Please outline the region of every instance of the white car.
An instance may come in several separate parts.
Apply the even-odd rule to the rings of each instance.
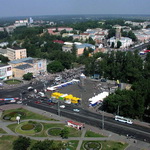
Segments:
[[[22,101],[17,101],[17,104],[22,104]]]
[[[80,111],[79,109],[73,109],[73,111],[77,112],[81,112]]]
[[[65,105],[61,105],[60,108],[65,108]]]
[[[59,81],[63,79],[61,78],[63,77],[59,76],[55,78],[55,81]]]

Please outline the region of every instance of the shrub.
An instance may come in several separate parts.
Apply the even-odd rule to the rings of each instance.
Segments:
[[[42,125],[38,123],[39,124],[36,124],[34,129],[36,132],[40,132],[42,129]]]
[[[11,120],[11,116],[10,115],[6,115],[2,117],[4,118],[2,119],[7,120]]]
[[[33,124],[28,124],[30,123],[24,125],[20,128],[23,130],[31,130],[36,126]]]

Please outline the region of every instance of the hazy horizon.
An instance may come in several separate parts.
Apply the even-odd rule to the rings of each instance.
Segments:
[[[82,0],[78,1],[74,0],[54,0],[56,1],[48,0],[20,0],[15,0],[11,1],[7,0],[0,0],[1,5],[0,6],[0,17],[7,17],[28,16],[36,16],[57,15],[88,15],[86,14],[95,15],[123,15],[148,15],[150,14],[150,10],[149,8],[150,4],[150,0],[122,0],[124,1],[116,0],[91,0]]]

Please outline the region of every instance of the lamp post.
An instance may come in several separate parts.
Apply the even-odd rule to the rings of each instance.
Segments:
[[[59,99],[57,103],[58,105],[58,116],[60,116],[60,110],[59,103]]]
[[[104,130],[104,110],[102,113],[102,130]]]
[[[117,115],[119,115],[119,104],[117,110]]]

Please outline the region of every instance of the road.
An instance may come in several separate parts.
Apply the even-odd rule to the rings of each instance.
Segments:
[[[104,120],[105,118],[104,125],[104,129],[118,134],[121,135],[128,135],[137,140],[145,141],[150,143],[150,128],[145,127],[136,125],[134,124],[130,125],[125,123],[123,123],[116,121],[113,118],[107,117],[105,115]],[[77,106],[70,106],[70,109],[67,109],[68,107],[64,109],[60,109],[59,112],[60,115],[77,121],[91,125],[97,127],[102,128],[102,116],[99,114],[94,113],[80,108],[80,112],[78,113],[73,111],[73,108],[77,108]],[[57,106],[49,106],[49,105],[45,103],[37,104],[33,102],[35,101],[31,101],[26,103],[28,104],[26,105],[33,107],[41,109],[55,114],[58,114],[58,110]]]
[[[100,128],[102,128],[102,115],[97,113],[94,113],[90,111],[83,109],[82,108],[78,106],[64,104],[66,105],[66,108],[64,109],[58,108],[57,104],[53,106],[50,105],[49,106],[47,101],[43,101],[41,104],[37,104],[34,102],[38,100],[35,98],[32,99],[28,99],[23,101],[23,104],[33,107],[41,109],[45,111],[52,112],[50,113],[58,114],[58,110],[60,110],[59,113],[62,116],[84,123]],[[114,118],[106,117],[105,115],[104,120],[104,129],[121,135],[128,135],[133,137],[138,140],[145,141],[150,143],[150,128],[142,127],[144,126],[139,126],[135,124],[130,125],[128,124],[119,122],[114,120]],[[29,85],[24,85],[23,87],[14,89],[6,90],[0,90],[0,94],[1,96],[0,98],[8,96],[6,97],[18,97],[22,91],[26,91]],[[32,86],[37,89],[43,89],[44,85],[39,82],[39,84],[33,85]],[[76,108],[80,109],[80,112],[78,113],[73,111],[74,108]],[[21,96],[24,97],[24,95]]]

